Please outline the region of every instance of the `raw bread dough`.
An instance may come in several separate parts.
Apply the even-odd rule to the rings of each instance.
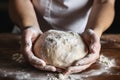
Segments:
[[[89,52],[85,50],[85,46],[86,47],[82,39],[79,34],[73,32],[69,32],[54,30],[50,30],[46,32],[41,35],[35,43],[34,48],[33,47],[35,55],[40,58],[44,60],[44,62],[45,60],[47,64],[53,65],[57,67],[65,69],[66,67],[70,66],[73,62],[82,58]]]

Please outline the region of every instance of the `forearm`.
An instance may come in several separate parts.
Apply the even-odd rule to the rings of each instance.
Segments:
[[[113,21],[114,17],[114,2],[116,1],[112,0],[94,0],[94,1],[91,13],[90,14],[90,18],[89,16],[87,27],[86,25],[86,30],[89,29],[93,29],[99,37],[100,37],[105,30],[109,28],[109,27]]]
[[[33,26],[39,29],[39,25],[36,17],[35,11],[32,4],[30,0],[9,0],[9,13],[11,18],[14,23],[18,25],[21,29],[23,29],[29,26]]]

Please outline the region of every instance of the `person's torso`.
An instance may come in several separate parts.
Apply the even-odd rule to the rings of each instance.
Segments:
[[[91,7],[93,0],[32,0],[33,2],[33,4],[37,12],[39,12],[43,17],[52,27],[56,29],[72,31],[80,33],[84,31],[85,27],[86,26],[90,11],[91,11]]]

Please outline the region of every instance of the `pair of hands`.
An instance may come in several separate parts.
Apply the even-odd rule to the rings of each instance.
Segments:
[[[32,50],[32,46],[37,38],[43,33],[40,33],[40,31],[32,27],[28,27],[30,28],[25,29],[22,34],[22,41],[21,50],[26,60],[33,66],[38,69],[42,70],[51,71],[55,72],[55,71],[59,72],[63,72],[64,74],[68,74],[80,72],[84,70],[90,66],[94,63],[97,62],[95,61],[99,58],[100,46],[101,48],[100,43],[100,38],[96,35],[94,31],[90,30],[88,30],[81,34],[82,37],[85,42],[89,48],[89,53],[86,57],[82,59],[77,61],[74,65],[75,66],[69,66],[66,71],[61,70],[63,69],[56,68],[56,67],[51,65],[47,65],[46,62],[39,58],[35,56]]]

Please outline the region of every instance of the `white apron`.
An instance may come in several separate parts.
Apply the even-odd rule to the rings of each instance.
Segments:
[[[32,0],[34,6],[37,13],[38,13],[37,15],[38,19],[40,18],[39,15],[40,14],[45,21],[47,21],[52,27],[52,28],[61,30],[74,31],[72,32],[82,33],[84,30],[86,26],[88,19],[91,9],[91,8],[93,1],[94,0]],[[39,22],[40,25],[42,22],[41,23],[39,19],[38,23]]]

